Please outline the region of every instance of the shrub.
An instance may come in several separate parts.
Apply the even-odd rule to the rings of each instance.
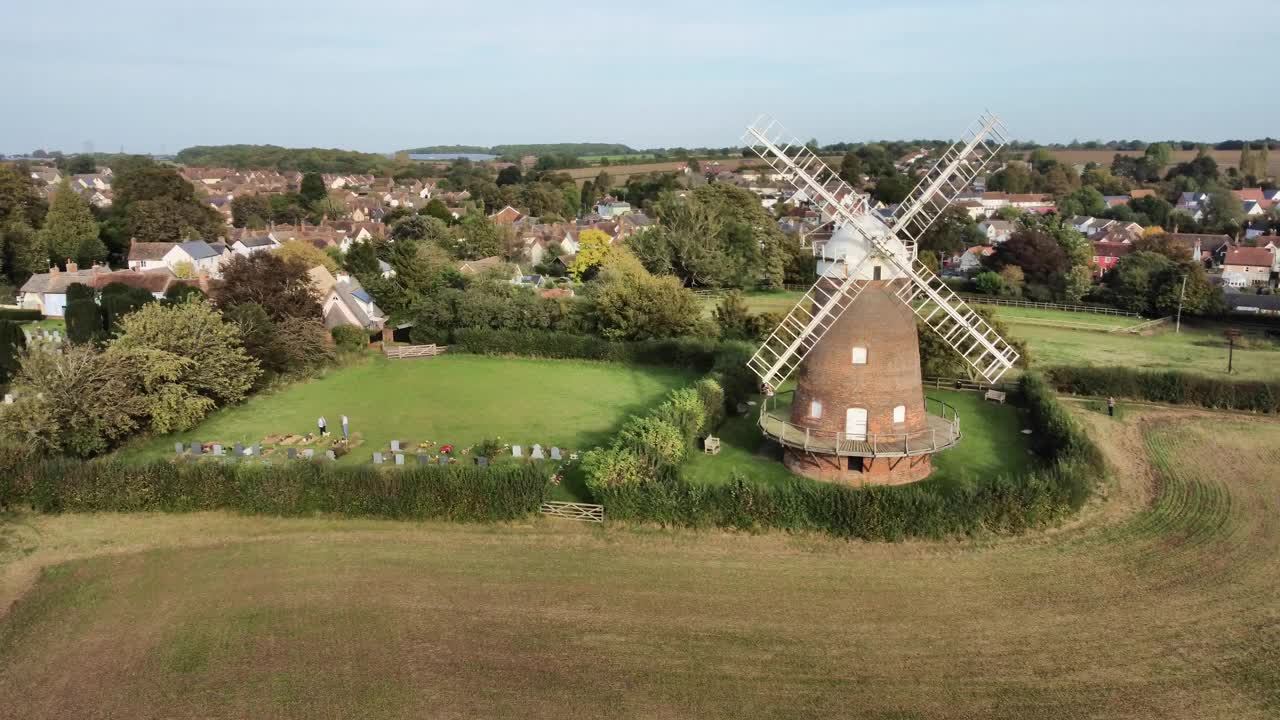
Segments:
[[[79,298],[67,302],[64,312],[68,340],[73,343],[82,344],[96,341],[102,337],[104,330],[101,310],[94,300]]]
[[[369,340],[368,334],[360,328],[347,325],[341,325],[330,329],[330,333],[335,343],[339,349],[351,352],[360,352],[368,348]]]
[[[1263,413],[1280,413],[1280,382],[1228,380],[1175,371],[1149,372],[1120,367],[1079,367],[1055,366],[1045,370],[1049,381],[1059,391],[1080,395],[1108,396],[1173,404],[1195,405],[1209,408],[1238,410]]]
[[[368,467],[337,467],[314,463],[298,462],[276,465],[164,462],[133,464],[111,459],[84,462],[64,459],[32,462],[17,450],[5,449],[0,452],[0,508],[25,504],[40,512],[179,512],[223,510],[282,516],[296,516],[321,513],[402,519],[442,518],[469,521],[497,521],[517,519],[537,511],[547,485],[547,472],[534,465],[513,465],[484,468],[463,465],[429,466],[390,470]]]
[[[648,476],[654,476],[663,469],[676,466],[685,460],[689,444],[677,426],[666,420],[659,417],[648,416],[632,418],[624,425],[617,438],[616,445],[630,451],[645,465]]]
[[[42,313],[37,309],[0,308],[0,320],[5,320],[17,322],[23,322],[38,321],[43,319]]]
[[[703,338],[683,338],[629,342],[613,342],[594,336],[555,332],[495,330],[476,328],[465,328],[454,332],[450,347],[452,351],[491,355],[517,355],[562,359],[580,359],[695,368],[705,370],[712,365],[719,347],[715,341]]]
[[[705,378],[694,385],[702,405],[704,417],[704,432],[710,432],[716,428],[723,422],[725,415],[725,393],[719,382],[713,378]]]
[[[706,424],[706,413],[701,399],[695,387],[686,387],[671,391],[666,401],[655,410],[654,414],[675,428],[686,445],[691,444],[701,435]]]

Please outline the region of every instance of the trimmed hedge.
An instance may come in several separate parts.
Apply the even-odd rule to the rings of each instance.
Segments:
[[[184,512],[218,510],[282,516],[299,516],[320,513],[398,519],[440,518],[467,521],[503,521],[521,518],[536,512],[548,486],[548,471],[532,464],[483,468],[458,465],[417,467],[393,470],[364,467],[334,467],[310,462],[264,465],[211,462],[157,462],[134,464],[112,459],[85,461],[62,459],[28,462],[20,452],[7,451],[0,460],[4,474],[0,482],[0,507],[28,506],[39,512]]]
[[[1263,413],[1280,413],[1280,382],[1226,380],[1176,371],[1143,371],[1120,367],[1086,367],[1054,366],[1045,371],[1049,382],[1059,391],[1078,395],[1107,396],[1164,403],[1194,405],[1210,408],[1238,410]]]
[[[1027,403],[1036,451],[1047,463],[1021,478],[989,477],[970,487],[956,488],[925,483],[904,486],[859,488],[797,479],[779,486],[760,485],[738,477],[728,484],[713,486],[690,483],[680,478],[678,468],[670,468],[642,481],[609,484],[593,488],[597,500],[606,506],[610,518],[692,527],[724,527],[748,530],[776,529],[826,532],[840,537],[892,541],[912,537],[939,538],[985,532],[1016,533],[1054,521],[1080,508],[1105,470],[1100,451],[1068,415],[1040,376],[1029,374],[1022,379],[1021,392]]]
[[[37,309],[0,308],[0,320],[5,320],[19,322],[23,322],[38,321],[43,319],[43,314]]]

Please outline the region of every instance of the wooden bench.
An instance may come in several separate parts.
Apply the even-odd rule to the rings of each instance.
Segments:
[[[711,436],[708,436],[704,441],[704,453],[707,454],[715,455],[719,453],[721,448],[721,443],[719,438]]]
[[[1004,391],[1000,391],[993,389],[988,389],[984,396],[985,400],[997,402],[1004,405],[1006,401],[1006,394]]]

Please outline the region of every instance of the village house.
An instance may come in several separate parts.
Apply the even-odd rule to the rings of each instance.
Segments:
[[[525,218],[526,215],[508,204],[507,206],[489,216],[489,219],[496,224],[501,225],[511,225]]]
[[[130,246],[130,250],[127,259],[127,269],[142,271],[161,269],[168,269],[164,257],[174,247],[175,243],[158,243],[133,241]]]
[[[1132,243],[1124,242],[1095,241],[1091,243],[1092,253],[1093,278],[1100,278],[1115,267],[1121,258],[1135,251],[1135,247]]]
[[[243,235],[231,244],[231,252],[237,255],[248,256],[261,252],[268,252],[278,248],[281,244],[268,234],[254,236]]]
[[[321,298],[322,313],[326,327],[353,326],[369,332],[379,332],[385,324],[387,318],[358,280],[343,272],[334,275],[322,266],[317,266],[309,271],[313,284]]]
[[[1231,287],[1240,288],[1259,287],[1269,285],[1272,277],[1272,269],[1275,259],[1272,251],[1265,248],[1241,246],[1233,246],[1228,249],[1223,264],[1223,284]]]
[[[618,200],[610,196],[606,196],[595,208],[595,212],[602,218],[612,218],[632,212],[631,206],[628,202]]]
[[[25,309],[36,309],[49,318],[60,318],[64,316],[67,299],[66,294],[69,286],[76,283],[92,286],[95,277],[100,274],[106,274],[111,271],[103,265],[81,270],[76,263],[67,263],[67,270],[59,270],[55,265],[49,272],[33,274],[21,287],[18,292],[18,304]]]
[[[222,263],[229,258],[231,251],[222,243],[211,243],[201,240],[190,240],[179,243],[173,243],[162,259],[166,267],[176,275],[181,276],[184,266],[189,265],[193,276],[200,273],[205,273],[212,277],[220,277]]]
[[[974,246],[966,249],[963,253],[959,255],[956,265],[960,272],[967,274],[980,272],[984,268],[982,259],[989,256],[994,253],[994,248],[990,246]]]
[[[983,222],[978,225],[978,229],[983,233],[989,243],[993,245],[1002,243],[1008,240],[1016,229],[1016,224],[1010,221],[995,219],[991,219]]]

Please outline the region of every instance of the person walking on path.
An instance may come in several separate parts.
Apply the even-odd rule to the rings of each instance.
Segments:
[[[327,436],[327,424],[325,419],[322,415],[318,419],[318,426],[319,432],[322,437]]]
[[[341,426],[343,437],[344,442],[349,440],[349,423],[348,419],[346,415],[341,415]]]
[[[1107,403],[1109,416],[1114,417],[1115,405],[1115,401],[1114,397],[1108,396]]]

